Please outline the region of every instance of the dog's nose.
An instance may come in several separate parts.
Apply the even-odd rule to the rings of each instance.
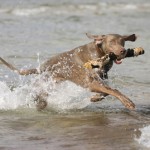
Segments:
[[[125,49],[123,48],[121,48],[120,53],[123,54],[125,53]]]

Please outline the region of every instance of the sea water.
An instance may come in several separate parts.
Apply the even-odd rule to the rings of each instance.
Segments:
[[[121,65],[114,65],[112,69],[109,73],[109,79],[107,82],[112,88],[116,88],[129,97],[136,105],[136,109],[133,111],[126,110],[116,98],[110,96],[101,102],[91,103],[90,99],[94,94],[88,90],[68,81],[58,84],[51,78],[45,82],[43,75],[20,76],[10,70],[0,62],[0,149],[12,150],[41,149],[67,149],[71,150],[78,149],[89,149],[106,150],[121,149],[125,150],[132,149],[139,149],[146,150],[150,148],[150,117],[149,119],[150,111],[150,80],[149,76],[150,72],[150,55],[149,51],[150,39],[150,3],[146,0],[132,0],[134,1],[124,0],[121,1],[115,0],[110,1],[106,0],[86,0],[81,1],[77,0],[64,0],[60,1],[52,0],[31,0],[27,1],[21,0],[1,0],[0,5],[0,56],[17,67],[23,69],[39,67],[42,62],[60,52],[61,53],[92,41],[86,37],[85,33],[100,34],[116,33],[126,35],[135,33],[138,38],[136,42],[126,42],[126,48],[143,47],[145,51],[144,55],[135,58],[125,59]],[[49,93],[47,100],[49,105],[45,110],[38,112],[36,108],[35,95],[43,90]],[[34,86],[38,82],[38,86]]]

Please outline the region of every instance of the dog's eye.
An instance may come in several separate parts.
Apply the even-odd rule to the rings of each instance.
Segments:
[[[115,41],[110,41],[109,44],[111,45],[115,45]]]

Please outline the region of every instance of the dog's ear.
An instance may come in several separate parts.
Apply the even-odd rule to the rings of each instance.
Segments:
[[[137,38],[138,37],[134,34],[126,36],[123,36],[124,41],[125,40],[126,41],[130,41],[134,42]]]
[[[101,44],[104,39],[105,35],[92,35],[88,33],[86,33],[86,36],[91,39],[95,39],[94,40],[96,44]]]

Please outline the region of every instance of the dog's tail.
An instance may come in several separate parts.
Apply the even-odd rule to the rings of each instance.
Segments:
[[[11,64],[7,62],[2,58],[0,57],[1,62],[7,66],[7,67],[15,72],[19,73],[21,75],[26,75],[35,74],[39,74],[39,71],[36,69],[20,70],[18,69]]]

